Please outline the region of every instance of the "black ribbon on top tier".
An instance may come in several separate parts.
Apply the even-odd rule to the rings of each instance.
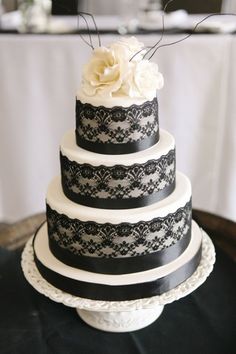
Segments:
[[[140,105],[132,105],[128,107],[115,107],[109,108],[102,106],[96,107],[87,103],[83,103],[79,100],[76,100],[76,141],[78,146],[90,151],[103,154],[125,154],[132,153],[144,150],[156,144],[159,140],[158,102],[156,97],[151,101],[147,101]]]
[[[72,295],[93,300],[116,301],[132,300],[160,295],[174,288],[189,278],[194,272],[200,263],[201,257],[202,249],[201,246],[191,260],[175,271],[164,277],[149,282],[124,285],[111,285],[86,282],[69,278],[53,271],[41,263],[34,251],[34,257],[35,263],[42,277],[55,287]]]
[[[150,160],[142,164],[135,164],[128,166],[121,165],[107,166],[102,165],[96,166],[88,164],[81,164],[70,160],[60,152],[61,173],[62,179],[61,179],[63,191],[68,198],[76,203],[92,207],[107,209],[125,209],[143,207],[159,201],[165,198],[173,192],[175,188],[175,150],[173,149],[156,160]]]

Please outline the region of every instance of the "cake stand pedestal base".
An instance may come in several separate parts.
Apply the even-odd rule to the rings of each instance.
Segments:
[[[143,309],[139,309],[131,311],[122,311],[118,312],[108,311],[110,312],[102,311],[89,311],[78,308],[76,310],[79,315],[84,322],[93,327],[97,329],[109,332],[128,332],[138,330],[143,328],[149,325],[155,321],[161,314],[165,305],[158,305],[152,308]]]

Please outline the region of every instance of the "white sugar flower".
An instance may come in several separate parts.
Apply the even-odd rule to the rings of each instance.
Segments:
[[[146,51],[144,48],[144,44],[138,41],[135,37],[131,37],[127,38],[125,37],[121,37],[121,39],[111,44],[110,47],[112,49],[119,52],[119,51],[122,47],[123,51],[123,54],[126,56],[122,59],[130,61],[132,58],[132,61],[136,61],[141,60]]]
[[[163,75],[159,72],[157,64],[150,62],[147,60],[143,60],[139,62],[138,62],[136,66],[135,65],[134,76],[134,81],[137,88],[139,92],[140,96],[144,96],[148,98],[154,97],[153,96],[153,92],[162,88],[164,84],[164,80]]]
[[[112,96],[113,93],[118,92],[121,86],[123,81],[125,81],[129,68],[129,61],[123,59],[127,56],[126,49],[122,46],[118,46],[115,48],[110,48],[100,47],[95,49],[92,57],[89,63],[84,66],[83,75],[83,90],[87,95],[92,96],[98,94],[104,96]]]
[[[132,97],[151,97],[155,96],[155,91],[163,86],[163,77],[159,72],[156,64],[150,63],[146,60],[142,60],[144,51],[134,57],[132,57],[143,48],[143,44],[138,42],[136,38],[132,37],[130,38],[122,38],[116,42],[111,44],[108,48],[102,47],[96,48],[89,63],[84,66],[83,74],[82,87],[83,90],[86,95],[91,96],[98,95],[108,97],[122,94]]]

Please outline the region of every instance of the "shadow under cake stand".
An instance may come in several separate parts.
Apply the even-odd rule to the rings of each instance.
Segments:
[[[185,281],[173,289],[158,296],[134,300],[122,301],[109,301],[93,300],[77,297],[62,291],[48,283],[40,274],[35,264],[34,257],[34,253],[32,243],[32,238],[28,241],[22,254],[22,259],[21,263],[24,274],[28,282],[40,293],[48,297],[52,300],[70,307],[74,307],[81,318],[88,324],[93,327],[104,331],[113,332],[127,332],[137,330],[145,327],[154,322],[161,314],[165,305],[177,300],[191,293],[203,283],[212,271],[215,260],[215,250],[212,242],[208,235],[201,229],[202,235],[202,255],[199,265],[193,274]]]

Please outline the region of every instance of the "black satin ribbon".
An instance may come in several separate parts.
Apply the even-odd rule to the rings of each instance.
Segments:
[[[77,145],[85,149],[86,150],[97,153],[113,155],[124,154],[134,153],[137,152],[142,151],[151,147],[156,144],[159,140],[159,131],[149,137],[136,142],[122,143],[123,144],[103,143],[93,142],[83,139],[79,134],[77,130],[75,132]]]
[[[49,238],[49,248],[53,255],[62,262],[72,267],[92,272],[106,274],[125,274],[143,271],[162,266],[172,261],[180,256],[188,246],[191,236],[191,230],[189,229],[188,233],[184,235],[181,239],[171,246],[162,250],[146,255],[141,256],[117,258],[109,258],[95,257],[75,255],[71,252],[59,246],[57,242]]]
[[[200,263],[201,255],[201,246],[192,259],[174,272],[164,277],[149,282],[126,285],[111,285],[92,283],[71,279],[64,276],[51,270],[41,263],[34,252],[35,263],[42,277],[48,281],[52,285],[59,289],[75,296],[94,300],[115,301],[119,301],[132,300],[150,297],[162,294],[174,288],[189,278],[194,272]]]
[[[61,179],[63,191],[67,198],[76,203],[79,204],[91,207],[103,209],[126,209],[144,207],[152,204],[162,200],[170,195],[174,191],[175,187],[175,181],[161,190],[155,193],[141,197],[120,199],[115,198],[111,199],[105,198],[96,198],[88,196],[84,196],[76,193],[70,190],[67,186],[65,178],[62,172],[62,179]]]

